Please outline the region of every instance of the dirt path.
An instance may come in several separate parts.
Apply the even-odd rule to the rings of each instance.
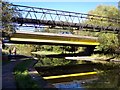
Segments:
[[[12,60],[11,62],[2,66],[2,89],[11,89],[9,88],[16,90],[16,85],[13,73],[14,68],[17,64],[21,62],[21,60]]]

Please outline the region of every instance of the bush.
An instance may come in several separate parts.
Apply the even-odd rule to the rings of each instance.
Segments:
[[[109,33],[101,33],[100,35],[99,33],[99,37],[98,35],[100,44],[101,45],[97,46],[97,50],[100,51],[107,53],[115,53],[116,49],[117,50],[119,46],[118,37],[117,39],[117,34]]]

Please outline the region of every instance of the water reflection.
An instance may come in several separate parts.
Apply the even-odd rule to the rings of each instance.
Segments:
[[[96,88],[96,89],[97,90],[97,88],[100,88],[103,90],[103,88],[113,88],[113,90],[120,90],[120,64],[111,63],[105,64],[95,63],[97,64],[90,62],[81,62],[81,64],[76,61],[66,60],[63,58],[57,58],[43,57],[37,56],[39,59],[38,64],[37,62],[36,66],[41,68],[41,70],[42,70],[41,65],[43,67],[47,66],[66,66],[67,70],[65,71],[65,69],[63,68],[60,69],[59,67],[58,67],[59,69],[57,69],[53,72],[57,72],[64,74],[67,72],[71,73],[70,72],[74,73],[79,71],[84,72],[95,71],[100,72],[102,70],[103,72],[102,73],[98,73],[97,78],[99,78],[93,81],[87,82],[87,79],[86,81],[83,85],[83,87],[88,88]],[[63,84],[55,84],[57,85],[56,87],[66,88],[68,87],[72,88],[76,87],[74,88],[81,87],[74,84],[76,83],[72,83],[72,87],[71,85],[66,85],[66,86]],[[54,68],[51,68],[51,70],[50,69],[50,68],[48,69],[44,69],[43,71],[45,71],[44,74],[42,74],[41,72],[41,75],[45,75],[45,74],[48,75],[56,75],[56,74],[52,72],[56,69]],[[75,65],[78,64],[79,66],[80,67],[73,68],[73,66],[70,68],[71,67],[67,68],[67,65],[71,65]],[[97,77],[92,77],[93,79]],[[82,67],[79,65],[83,65]],[[64,71],[64,72],[61,72]],[[49,71],[47,72],[48,71],[47,70]]]
[[[38,60],[39,60],[37,64],[35,65],[38,66],[59,66],[64,65],[77,64],[77,62],[76,61],[66,60],[63,58],[57,58],[49,57],[45,57],[37,56]]]
[[[52,84],[57,88],[81,88],[81,82],[77,81],[73,81],[73,82],[60,83]]]
[[[85,85],[86,88],[114,88],[111,90],[120,90],[120,68],[118,67],[116,66],[115,68],[117,67],[117,69],[115,69],[113,67],[113,70],[107,70],[106,72],[106,70],[102,73],[99,74],[98,78],[99,79],[93,82],[87,83]]]

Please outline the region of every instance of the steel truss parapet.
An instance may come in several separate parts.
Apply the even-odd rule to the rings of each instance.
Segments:
[[[22,27],[23,23],[24,25],[31,24],[34,26],[37,25],[44,25],[44,26],[46,25],[54,27],[54,26],[69,27],[74,27],[78,29],[81,28],[86,28],[99,31],[103,30],[110,31],[114,31],[116,33],[120,32],[119,23],[120,25],[120,18],[113,18],[101,16],[89,14],[79,13],[66,11],[50,9],[42,8],[33,7],[27,6],[15,5],[11,4],[11,9],[13,9],[15,13],[13,16],[12,20],[14,24],[15,23],[20,24]],[[98,25],[94,22],[99,21],[100,25]],[[108,23],[108,26],[101,26],[104,25],[106,23]],[[114,26],[115,25],[117,26]]]

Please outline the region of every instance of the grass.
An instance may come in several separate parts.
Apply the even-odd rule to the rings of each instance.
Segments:
[[[39,51],[35,52],[31,52],[32,54],[45,55],[51,55],[62,54],[60,52],[56,53],[58,52],[48,51]]]
[[[28,70],[27,70],[29,66],[32,62],[32,60],[28,59],[29,60],[25,60],[18,64],[14,69],[15,79],[17,84],[17,88],[21,90],[22,89],[23,90],[29,88],[35,89],[40,88],[37,83],[36,81],[35,83],[34,79],[33,81],[30,75],[28,74]]]
[[[94,54],[90,56],[94,58],[95,58],[108,59],[113,57],[115,59],[120,59],[120,55],[114,54]]]
[[[2,53],[9,54],[9,51],[7,50],[2,49]]]
[[[31,52],[32,54],[45,55],[55,55],[62,54],[62,52],[58,52],[50,51],[38,51],[36,52]],[[67,51],[63,54],[67,54],[71,53],[72,55],[73,52],[69,52]],[[74,52],[76,53],[77,53],[79,52]]]

